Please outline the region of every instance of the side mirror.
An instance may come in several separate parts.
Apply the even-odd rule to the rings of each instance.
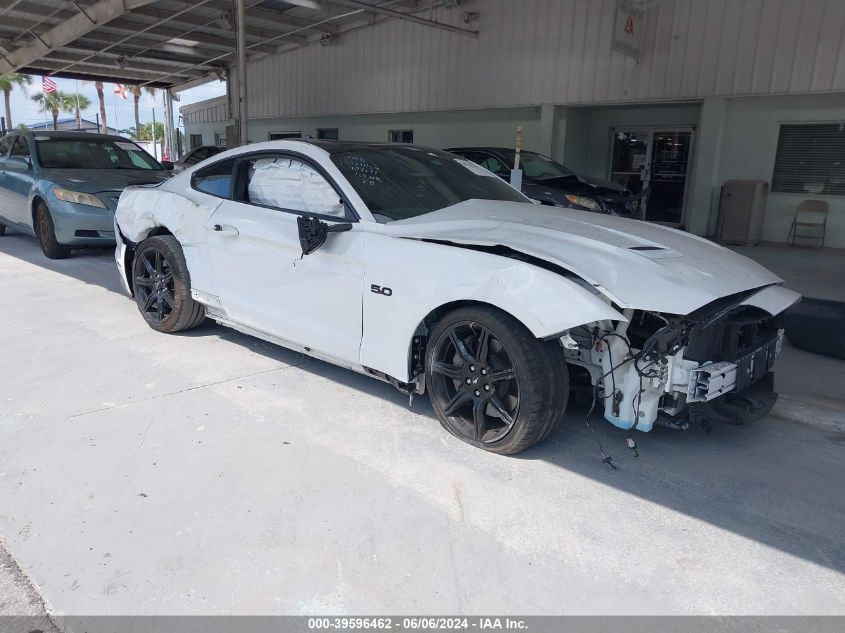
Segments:
[[[164,169],[168,171],[172,171],[174,168],[174,163],[170,161],[166,160],[162,160],[161,163]]]
[[[7,168],[19,171],[27,171],[31,169],[31,164],[30,159],[18,156],[6,158],[5,165]]]
[[[352,229],[353,225],[350,223],[340,223],[331,225],[317,218],[302,216],[298,216],[297,223],[300,243],[303,256],[311,254],[323,246],[330,232],[344,232]]]

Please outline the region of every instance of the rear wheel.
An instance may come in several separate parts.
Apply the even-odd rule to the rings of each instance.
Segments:
[[[153,237],[143,241],[137,248],[133,265],[133,283],[136,303],[140,312],[150,327],[161,332],[172,333],[197,327],[205,320],[205,314],[203,306],[192,299],[190,289],[190,278],[182,249],[175,237],[168,235]]]
[[[51,259],[61,259],[69,257],[71,253],[71,247],[58,242],[55,233],[55,226],[50,212],[47,206],[43,202],[39,202],[35,210],[34,223],[34,228],[43,252],[45,256]]]
[[[547,343],[536,339],[524,326],[511,316],[489,306],[475,306],[455,310],[444,317],[431,332],[426,355],[426,382],[434,409],[443,427],[458,438],[480,448],[502,454],[513,454],[526,449],[545,438],[562,415],[566,405],[568,390],[568,376],[562,356],[555,348],[556,342]],[[554,362],[562,363],[561,367],[555,367]]]

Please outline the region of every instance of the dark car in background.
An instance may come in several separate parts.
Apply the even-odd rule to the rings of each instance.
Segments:
[[[115,243],[113,216],[122,190],[129,185],[157,184],[169,178],[172,165],[159,163],[138,145],[123,137],[82,132],[41,132],[22,131],[11,133],[0,139],[0,235],[4,234],[7,227],[37,237],[47,258],[58,259],[69,256],[72,248],[88,246],[109,246]]]
[[[523,172],[522,191],[525,195],[544,204],[638,219],[642,219],[643,200],[649,195],[647,190],[636,194],[617,184],[609,181],[578,175],[552,159],[536,152],[520,151],[520,168]],[[515,150],[496,147],[463,147],[444,150],[470,160],[508,181],[515,162]]]
[[[178,160],[174,162],[174,174],[178,173],[226,150],[228,148],[211,145],[202,145],[191,150]]]

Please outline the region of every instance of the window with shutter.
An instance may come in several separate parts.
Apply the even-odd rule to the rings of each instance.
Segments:
[[[781,124],[771,190],[774,192],[829,195],[845,195],[845,122],[840,123],[808,124]]]

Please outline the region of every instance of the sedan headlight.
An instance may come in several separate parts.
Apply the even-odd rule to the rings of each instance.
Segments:
[[[96,196],[91,194],[59,188],[54,188],[53,192],[57,199],[68,202],[101,208],[107,208],[106,204]]]
[[[591,198],[587,197],[570,194],[566,194],[565,197],[570,203],[594,211],[601,211],[601,208],[597,201]]]

